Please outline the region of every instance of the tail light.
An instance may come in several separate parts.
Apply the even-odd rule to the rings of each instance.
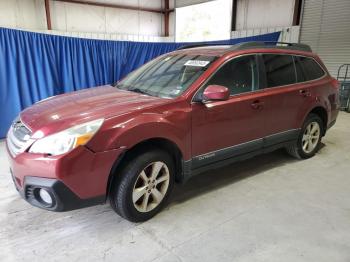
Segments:
[[[337,89],[338,91],[340,88],[340,83],[337,79],[333,78],[332,79],[331,84],[333,88]]]

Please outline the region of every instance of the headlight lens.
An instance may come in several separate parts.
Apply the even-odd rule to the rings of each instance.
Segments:
[[[102,124],[104,120],[102,119],[96,120],[79,125],[70,128],[52,135],[45,137],[34,142],[28,152],[35,153],[40,153],[54,155],[58,155],[63,154],[75,148],[80,145],[85,145],[93,136],[98,130]]]

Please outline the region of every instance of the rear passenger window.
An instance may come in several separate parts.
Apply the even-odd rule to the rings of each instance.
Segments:
[[[299,60],[304,73],[305,82],[306,81],[317,79],[321,77],[325,74],[323,70],[315,60],[311,58],[305,57],[300,57],[302,56],[298,57]]]
[[[247,56],[243,56],[238,58],[234,58],[233,60],[228,62],[220,68],[216,74],[207,82],[206,86],[211,85],[221,85],[227,87],[230,91],[230,95],[234,95],[243,93],[253,91],[258,89],[258,73],[256,59],[255,55],[251,55]]]
[[[267,85],[267,87],[273,87],[287,85],[296,83],[296,78],[293,57],[289,55],[279,55],[269,54],[267,55],[263,55],[263,58],[265,66]]]

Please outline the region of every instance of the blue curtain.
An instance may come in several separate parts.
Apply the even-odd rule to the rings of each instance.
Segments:
[[[155,43],[120,41],[92,40],[35,33],[4,28],[0,28],[0,138],[5,136],[12,121],[18,114],[23,109],[42,99],[59,94],[95,86],[113,83],[151,59],[160,55],[175,50],[185,43]],[[244,38],[216,41],[211,43],[232,44],[248,41],[277,41],[281,32],[267,34]]]

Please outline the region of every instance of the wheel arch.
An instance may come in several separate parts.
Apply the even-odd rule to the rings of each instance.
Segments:
[[[161,149],[169,153],[169,155],[173,158],[175,167],[175,182],[179,183],[183,181],[183,174],[184,170],[183,163],[183,155],[178,145],[174,142],[166,138],[158,137],[149,138],[142,141],[125,150],[118,158],[114,163],[111,169],[108,179],[106,190],[106,198],[109,195],[114,179],[117,179],[117,175],[119,171],[123,168],[125,164],[139,154],[143,153],[151,149]]]
[[[322,129],[323,133],[322,135],[324,136],[327,130],[328,119],[328,115],[327,111],[324,107],[320,106],[316,106],[308,113],[304,119],[305,122],[306,117],[311,114],[315,114],[319,116],[322,119],[323,125]]]

